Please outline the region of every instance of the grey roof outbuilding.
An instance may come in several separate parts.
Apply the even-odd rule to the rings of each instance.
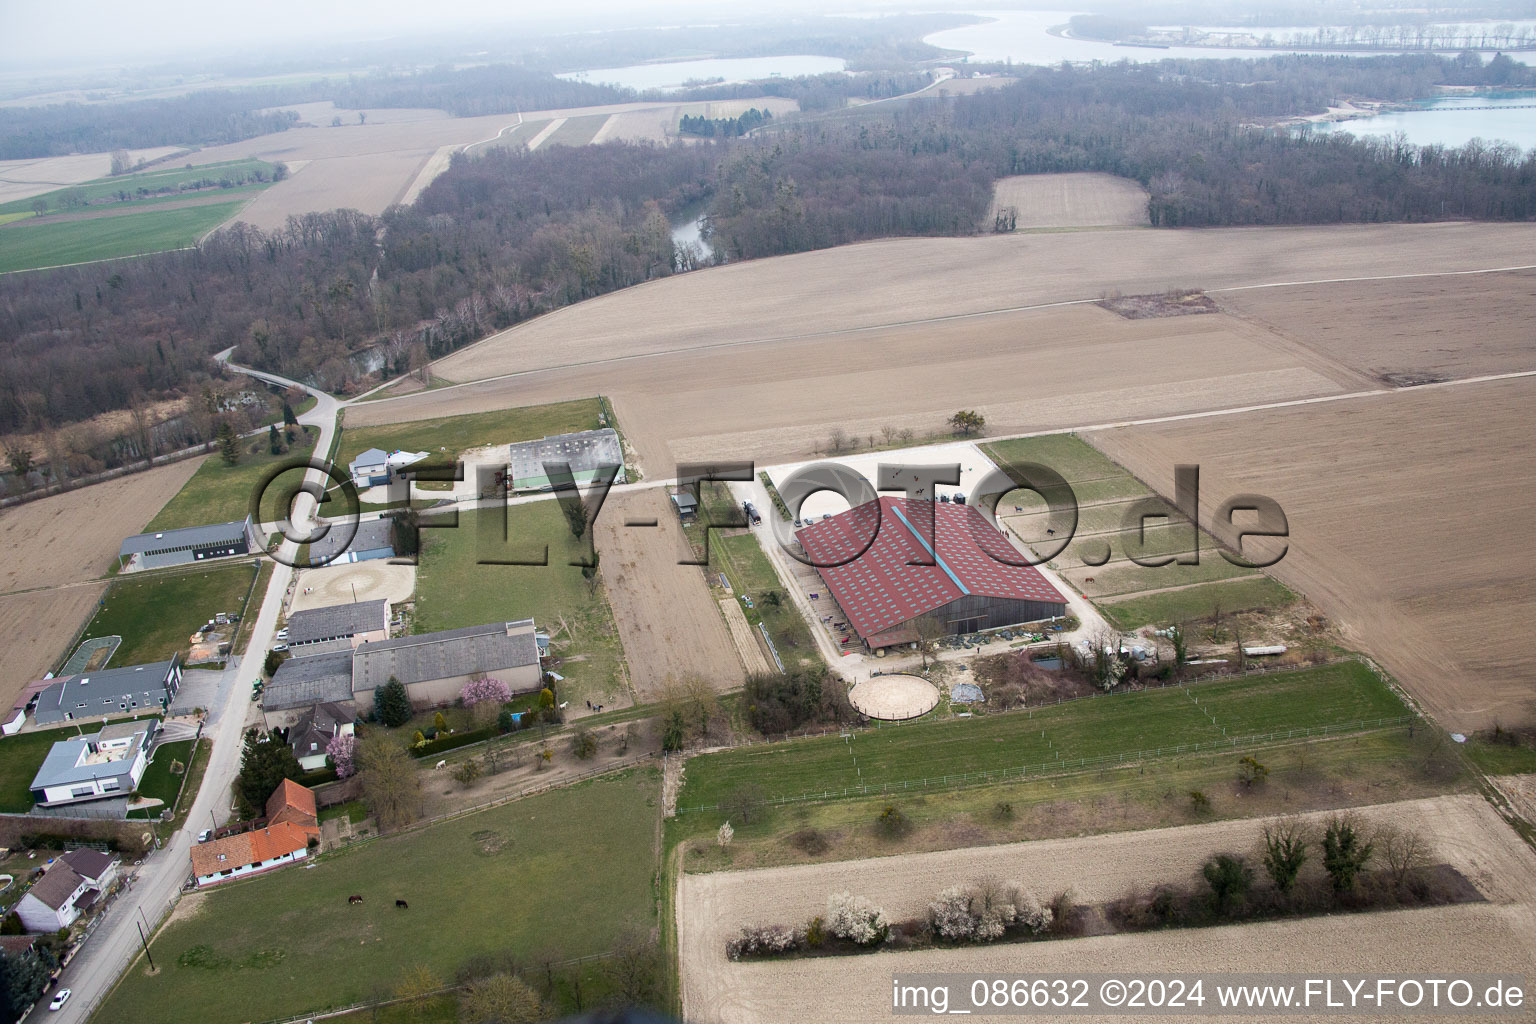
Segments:
[[[372,690],[385,684],[392,675],[405,685],[539,664],[539,652],[531,619],[508,623],[495,623],[360,644],[353,653],[353,688],[355,692]]]
[[[351,637],[356,634],[387,629],[387,602],[382,599],[328,606],[294,612],[287,620],[288,637],[287,642],[292,646]]]
[[[269,712],[309,706],[327,702],[350,701],[352,697],[352,650],[341,652],[292,657],[282,663],[263,693],[261,703],[264,710]]]

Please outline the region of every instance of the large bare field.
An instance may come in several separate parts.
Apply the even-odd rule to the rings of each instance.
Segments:
[[[1217,296],[1221,308],[1273,326],[1323,355],[1376,378],[1394,374],[1427,374],[1453,378],[1536,369],[1536,274],[1529,270],[1502,273],[1268,288],[1225,293]]]
[[[641,702],[658,699],[668,679],[696,673],[723,691],[743,684],[743,666],[698,566],[677,564],[689,550],[664,488],[650,488],[610,495],[594,527],[603,575],[635,689]],[[631,521],[656,521],[655,527],[625,525]]]
[[[0,565],[0,593],[50,586],[100,577],[114,565],[122,539],[140,531],[170,498],[188,481],[202,461],[195,457],[17,506],[0,513],[0,549],[7,553]]]
[[[677,917],[684,1017],[699,1024],[870,1020],[889,1015],[892,973],[958,972],[1042,976],[1121,971],[1206,973],[1251,971],[1333,973],[1527,972],[1536,952],[1536,859],[1481,797],[1451,796],[1362,809],[1362,817],[1418,830],[1430,841],[1433,859],[1454,865],[1477,885],[1489,902],[1431,909],[1078,939],[1018,946],[903,952],[771,962],[730,963],[724,956],[724,943],[745,923],[800,923],[823,910],[827,894],[843,890],[868,896],[896,919],[919,916],[939,889],[987,875],[1025,884],[1045,898],[1070,886],[1080,901],[1095,902],[1120,896],[1130,886],[1189,879],[1212,852],[1252,850],[1263,824],[1254,820],[753,871],[684,875],[678,884]]]
[[[1460,731],[1536,719],[1536,630],[1536,582],[1529,554],[1532,523],[1536,523],[1536,457],[1531,448],[1531,409],[1536,406],[1536,378],[1522,378],[1422,387],[1332,402],[1207,419],[1092,432],[1087,439],[1162,493],[1169,494],[1174,463],[1199,464],[1203,507],[1207,515],[1227,496],[1249,491],[1270,496],[1280,503],[1289,519],[1289,551],[1270,573],[1307,597],[1340,625],[1349,641],[1371,653],[1446,727]]]
[[[366,425],[605,394],[649,475],[672,476],[678,461],[751,458],[763,465],[795,460],[825,448],[829,431],[839,426],[860,439],[889,425],[925,436],[937,433],[956,408],[975,408],[986,416],[990,433],[1022,432],[1236,404],[1331,394],[1359,386],[1272,344],[1270,333],[1222,315],[1130,321],[1090,304],[852,333],[835,339],[806,338],[769,345],[745,345],[578,365],[352,406],[348,424]]]
[[[52,668],[75,633],[94,611],[105,589],[106,584],[79,584],[36,593],[0,595],[0,709],[9,709],[27,683],[40,678]]]
[[[9,202],[42,194],[63,187],[105,177],[110,174],[111,160],[109,152],[41,158],[0,161],[0,202]],[[151,160],[177,152],[178,146],[129,151],[133,161]]]
[[[1065,173],[1009,176],[995,182],[992,206],[987,215],[985,228],[989,228],[1000,209],[1011,208],[1015,213],[1015,229],[1120,226],[1146,226],[1149,222],[1147,210],[1148,194],[1137,181],[1105,173]]]
[[[734,264],[661,279],[573,305],[492,336],[434,364],[435,375],[456,383],[547,367],[731,345],[833,335],[854,330],[1074,300],[1092,301],[1111,288],[1130,295],[1184,287],[1214,288],[1400,274],[1423,274],[1536,264],[1536,224],[1446,224],[1180,230],[989,234],[972,237],[890,239]]]

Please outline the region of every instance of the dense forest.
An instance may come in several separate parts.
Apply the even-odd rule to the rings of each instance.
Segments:
[[[33,430],[196,390],[214,352],[237,345],[239,359],[343,391],[366,374],[355,352],[374,348],[390,375],[405,372],[492,331],[571,302],[677,271],[668,221],[705,200],[713,246],[726,259],[754,258],[889,235],[963,235],[983,230],[993,181],[1001,175],[1076,170],[1104,171],[1136,179],[1150,190],[1149,212],[1156,225],[1288,224],[1455,218],[1536,218],[1536,159],[1506,146],[1431,147],[1266,129],[1260,125],[1349,96],[1402,99],[1426,94],[1434,83],[1508,74],[1493,64],[1424,58],[1273,58],[1264,60],[1020,69],[1018,84],[968,97],[915,99],[800,123],[778,118],[752,137],[661,146],[614,143],[579,148],[499,149],[455,161],[410,207],[394,207],[378,219],[347,211],[299,217],[271,234],[239,225],[212,235],[197,251],[0,277],[0,432]]]
[[[99,104],[72,103],[42,107],[0,107],[0,159],[23,159],[61,155],[196,144],[212,145],[232,142],[287,129],[299,119],[293,111],[261,111],[255,97],[244,92],[204,91],[176,98]]]

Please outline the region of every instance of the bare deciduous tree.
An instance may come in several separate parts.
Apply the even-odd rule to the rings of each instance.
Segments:
[[[420,813],[420,786],[414,761],[402,746],[391,737],[380,735],[365,740],[358,753],[359,774],[364,800],[378,819],[381,829],[397,828],[414,820]]]

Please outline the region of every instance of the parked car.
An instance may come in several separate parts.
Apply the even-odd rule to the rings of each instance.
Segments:
[[[279,642],[270,649],[274,652],[283,652],[289,650],[289,645],[285,642]]]
[[[66,988],[58,991],[54,996],[49,1005],[49,1011],[57,1011],[65,1004],[70,997],[72,993],[70,989]]]
[[[289,631],[286,627],[277,631],[276,636],[277,640],[287,640],[289,635]]]
[[[212,836],[213,829],[204,829],[199,833],[197,841],[199,843],[206,843]]]

